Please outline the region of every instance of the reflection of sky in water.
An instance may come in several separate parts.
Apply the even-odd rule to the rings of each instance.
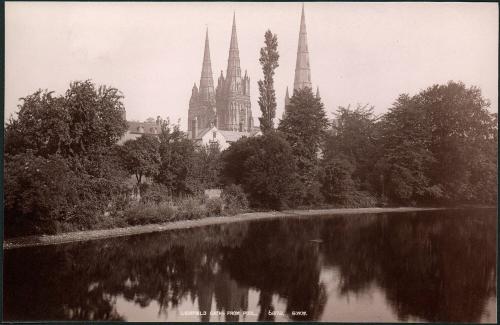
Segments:
[[[373,283],[366,287],[362,292],[343,294],[339,293],[339,285],[341,280],[338,268],[334,267],[323,267],[320,276],[320,282],[325,284],[328,296],[328,300],[323,313],[319,321],[329,322],[333,319],[337,322],[351,322],[355,320],[359,322],[401,322],[394,313],[385,297],[384,290]],[[198,311],[198,298],[192,301],[188,296],[181,301],[181,307],[169,308],[167,314],[159,313],[160,307],[154,300],[146,309],[127,300],[122,296],[118,296],[116,304],[117,313],[126,315],[126,320],[134,322],[145,321],[195,322],[201,321],[199,315],[182,315],[181,311]],[[481,322],[486,323],[496,323],[496,299],[493,297],[488,300]],[[248,310],[253,312],[257,315],[260,308],[258,304],[259,292],[253,289],[248,290]],[[275,310],[286,311],[286,300],[275,294],[272,299]],[[210,322],[224,322],[224,316],[219,314],[210,316]],[[248,315],[240,318],[240,321],[258,322],[258,317]],[[284,316],[276,316],[275,321],[281,322],[290,321],[290,317]],[[410,317],[407,322],[425,322],[425,320],[415,317]],[[215,297],[212,297],[212,306],[216,306]]]
[[[442,212],[392,215],[331,217],[244,223],[73,244],[5,251],[4,288],[4,314],[7,319],[46,320],[104,320],[198,322],[202,317],[184,313],[206,309],[208,314],[203,321],[256,321],[270,310],[286,313],[266,319],[270,321],[302,320],[289,314],[293,311],[308,310],[307,320],[345,322],[403,322],[454,321],[496,322],[496,232],[495,211],[472,214],[453,211],[446,214]],[[256,315],[236,316],[210,315],[210,311],[231,311],[252,311]]]
[[[339,287],[340,277],[338,268],[327,268],[322,270],[320,280],[326,284],[329,299],[328,300],[320,321],[327,321],[333,319],[337,322],[348,322],[354,320],[362,322],[397,322],[398,320],[385,300],[385,297],[382,290],[374,284],[372,284],[362,292],[356,293],[349,293],[345,295],[340,294],[338,289]]]

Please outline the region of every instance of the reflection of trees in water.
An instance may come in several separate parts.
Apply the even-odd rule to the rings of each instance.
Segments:
[[[5,252],[5,262],[4,283],[6,288],[4,295],[4,315],[7,320],[61,320],[65,319],[82,320],[119,320],[123,318],[116,313],[116,300],[119,295],[143,307],[149,306],[152,301],[156,301],[160,307],[159,313],[166,314],[168,308],[177,305],[182,299],[197,295],[197,277],[201,281],[210,273],[221,258],[217,252],[219,247],[236,245],[245,234],[246,224],[226,226],[207,227],[180,231],[66,245],[13,250]]]
[[[420,212],[416,215],[398,214],[378,218],[367,224],[357,223],[355,219],[336,219],[336,230],[325,232],[324,236],[328,239],[325,244],[325,263],[339,266],[341,275],[341,284],[339,289],[341,293],[360,292],[375,281],[385,292],[387,299],[401,320],[406,320],[410,317],[417,317],[427,321],[478,322],[483,314],[488,298],[496,294],[496,248],[495,215],[491,211],[487,213],[483,210],[475,211],[452,211],[446,211],[427,213]]]
[[[259,303],[261,308],[259,315],[259,320],[274,320],[266,312],[274,310],[272,303],[272,294],[276,293],[287,300],[286,311],[292,319],[301,320],[315,320],[322,314],[327,298],[324,286],[319,280],[321,265],[319,257],[319,245],[309,240],[318,238],[321,227],[321,223],[296,220],[292,222],[283,220],[275,220],[267,223],[253,223],[249,226],[248,233],[239,246],[224,251],[223,265],[238,282],[256,288],[260,291]],[[291,311],[307,311],[307,316],[292,316]]]
[[[207,322],[210,310],[227,311],[247,310],[249,287],[259,290],[259,320],[274,321],[267,313],[275,309],[272,302],[273,294],[286,300],[286,312],[295,320],[316,320],[321,317],[328,297],[319,275],[323,264],[339,267],[341,279],[339,290],[341,294],[364,292],[374,282],[383,289],[388,301],[401,320],[415,317],[430,321],[479,321],[488,299],[496,293],[496,248],[495,215],[480,210],[476,215],[456,211],[393,215],[350,216],[322,219],[278,220],[198,228],[179,231],[58,246],[4,251],[4,315],[7,320],[71,320],[120,320],[125,318],[117,312],[116,301],[121,298],[147,308],[153,301],[160,306],[159,312],[166,318],[168,309],[180,305],[187,299],[197,303],[200,310],[208,313],[200,319]],[[293,310],[307,312],[307,316],[291,316]],[[237,322],[242,317],[230,316],[224,320]],[[323,239],[322,244],[310,240]]]

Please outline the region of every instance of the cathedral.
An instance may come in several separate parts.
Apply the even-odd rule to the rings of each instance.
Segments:
[[[246,72],[243,77],[241,72],[235,16],[233,15],[232,31],[230,41],[227,69],[225,77],[222,70],[217,82],[217,86],[215,89],[211,63],[208,29],[206,33],[201,75],[199,85],[194,84],[189,104],[188,115],[188,137],[203,144],[218,143],[222,150],[226,148],[233,142],[244,136],[252,136],[260,134],[259,127],[254,127],[250,99],[250,79]],[[294,91],[306,87],[312,88],[304,7],[302,6],[294,83]],[[287,87],[285,98],[285,112],[290,100],[289,92]],[[315,95],[319,98],[319,88]]]
[[[217,86],[214,90],[214,83],[211,65],[208,29],[206,34],[201,76],[199,86],[199,88],[194,84],[189,104],[188,117],[188,133],[191,138],[197,139],[205,130],[215,127],[218,131],[231,131],[232,138],[247,135],[255,131],[251,109],[250,96],[250,79],[245,70],[245,74],[242,78],[239,54],[235,17],[233,15],[233,21],[229,52],[228,63],[225,78],[222,70],[218,80]]]
[[[233,19],[226,75],[221,70],[216,89],[214,83],[211,62],[208,29],[206,32],[203,59],[199,87],[194,83],[189,103],[188,116],[188,137],[198,143],[204,145],[218,145],[220,149],[225,150],[232,143],[244,136],[255,136],[261,134],[259,127],[254,127],[250,98],[250,79],[246,71],[242,77],[240,62],[235,15]],[[304,7],[302,6],[294,83],[294,91],[306,87],[312,88]],[[135,139],[145,134],[159,135],[160,129],[160,121],[158,117],[157,120],[149,119],[144,122],[128,121],[129,127],[125,135],[119,142],[120,144],[130,139]],[[287,86],[285,98],[285,112],[290,100],[289,90]],[[315,95],[319,98],[319,88]]]

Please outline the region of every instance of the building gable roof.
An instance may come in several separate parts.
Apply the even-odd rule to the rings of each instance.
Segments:
[[[155,122],[145,122],[131,121],[127,121],[128,126],[128,130],[130,133],[149,134],[159,134],[161,130],[161,127]],[[139,128],[143,127],[143,132],[139,132]],[[156,129],[156,133],[151,131],[152,130],[153,130]]]
[[[235,142],[239,140],[241,138],[245,136],[248,137],[252,134],[248,132],[230,131],[224,130],[219,130],[219,132],[223,135],[227,142]]]

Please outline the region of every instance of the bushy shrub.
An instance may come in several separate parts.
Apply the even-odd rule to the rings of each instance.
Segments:
[[[224,204],[224,213],[228,215],[233,215],[239,213],[248,209],[249,204],[246,195],[241,186],[232,184],[225,187],[222,193],[221,197]]]
[[[127,204],[125,190],[117,180],[94,176],[88,174],[84,172],[74,172],[77,167],[74,162],[58,155],[51,155],[46,158],[34,155],[29,149],[26,153],[6,157],[4,173],[5,205],[5,236],[12,236],[42,233],[56,233],[61,231],[91,229],[95,228],[106,222],[104,214],[111,218]]]
[[[222,214],[224,206],[223,200],[220,198],[211,198],[207,200],[205,204],[208,216],[219,216]]]
[[[162,202],[168,202],[172,200],[170,194],[169,196],[170,191],[166,186],[161,184],[155,183],[147,184],[149,183],[141,183],[139,187],[140,188],[141,200],[142,203],[150,203],[159,204]]]
[[[177,210],[171,203],[167,202],[162,202],[158,204],[150,203],[140,203],[133,205],[124,212],[124,219],[128,225],[140,225],[156,223],[161,223],[176,220]]]
[[[199,197],[186,197],[181,199],[177,203],[178,209],[176,217],[176,220],[185,220],[198,219],[203,218],[207,216],[207,211],[203,203],[203,199]]]
[[[7,236],[42,232],[55,233],[59,227],[55,225],[59,222],[72,220],[86,201],[95,199],[92,194],[87,192],[88,185],[71,170],[67,162],[61,157],[56,155],[45,158],[34,156],[31,151],[6,159],[4,173],[5,205],[5,228]],[[99,209],[100,203],[84,211],[84,213],[94,212]]]
[[[355,191],[355,184],[352,178],[352,174],[355,168],[353,164],[346,159],[341,157],[337,157],[333,158],[329,158],[322,161],[322,179],[321,181],[322,185],[321,190],[328,203],[339,203],[344,197],[344,196]]]
[[[347,208],[363,208],[374,207],[378,205],[378,200],[371,194],[365,191],[354,191],[352,192],[346,193],[339,198],[338,202],[337,202],[339,206]]]

